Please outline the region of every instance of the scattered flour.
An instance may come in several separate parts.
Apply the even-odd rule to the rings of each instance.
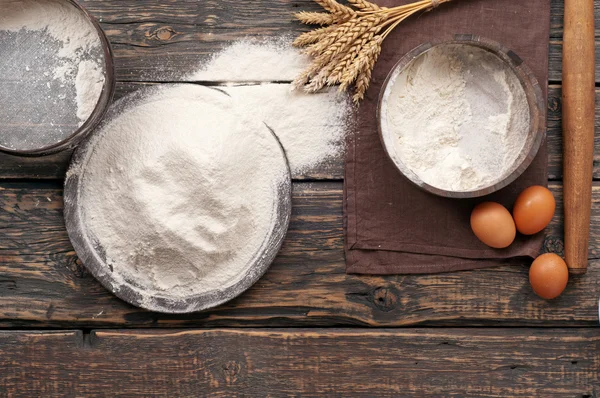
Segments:
[[[308,174],[316,165],[322,165],[338,160],[344,149],[346,134],[349,128],[349,114],[351,107],[345,95],[339,95],[335,90],[314,94],[307,94],[290,90],[289,84],[266,84],[262,85],[229,87],[223,89],[233,98],[238,110],[246,114],[253,114],[265,122],[277,136],[286,152],[292,172],[296,175]]]
[[[336,87],[319,94],[307,94],[291,90],[291,84],[265,83],[258,85],[223,87],[224,91],[231,95],[239,109],[245,113],[257,115],[274,131],[285,149],[293,175],[309,174],[315,167],[341,160],[345,145],[346,135],[351,128],[352,106],[345,94],[338,94]],[[268,40],[243,40],[234,43],[216,55],[196,73],[187,77],[187,80],[223,82],[227,83],[282,82],[293,80],[308,64],[307,58],[291,46],[291,39],[286,37]]]
[[[81,167],[83,184],[79,197],[83,214],[82,219],[94,241],[105,250],[106,261],[113,267],[112,277],[146,292],[145,296],[165,297],[174,300],[225,288],[244,277],[249,264],[273,245],[269,240],[277,222],[277,209],[281,184],[290,179],[284,154],[277,140],[261,121],[237,108],[228,96],[214,89],[192,85],[177,85],[155,89],[106,122],[92,138],[92,149],[77,167]]]
[[[530,123],[530,116],[525,92],[516,75],[495,55],[478,47],[453,44],[447,44],[434,47],[416,59],[401,73],[397,76],[387,91],[383,108],[384,138],[393,148],[391,155],[397,161],[401,162],[426,183],[440,189],[455,191],[470,191],[489,186],[501,180],[513,170],[513,165],[524,147]]]
[[[185,80],[200,81],[252,82],[292,81],[309,64],[310,58],[291,46],[292,38],[284,36],[279,38],[262,40],[256,39],[245,39],[234,42],[220,52],[213,55],[211,59],[196,72],[188,76]]]
[[[2,79],[0,93],[0,103],[7,104],[0,109],[0,124],[11,127],[10,131],[0,131],[0,144],[15,149],[37,149],[57,143],[69,136],[88,119],[99,100],[104,83],[103,56],[100,38],[95,28],[77,8],[63,0],[1,0],[0,5],[0,59],[7,60],[0,63],[0,75]]]
[[[97,102],[104,85],[105,79],[103,71],[96,62],[87,60],[80,62],[75,82],[77,94],[77,116],[81,121],[85,121],[92,113],[97,104]]]

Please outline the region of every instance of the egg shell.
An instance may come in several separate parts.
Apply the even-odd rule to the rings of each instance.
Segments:
[[[563,292],[567,285],[569,276],[568,268],[564,260],[558,255],[551,253],[546,253],[537,257],[531,266],[529,273],[530,283],[535,293],[540,297],[546,299],[553,299],[557,297]]]
[[[551,191],[542,186],[532,186],[523,191],[517,199],[513,208],[513,216],[518,231],[525,235],[532,235],[542,231],[551,221],[554,215],[556,207],[556,202]]]
[[[473,232],[483,243],[493,248],[506,248],[514,241],[516,234],[516,227],[511,214],[505,207],[498,203],[492,202],[485,202],[476,206],[472,212],[470,221]]]

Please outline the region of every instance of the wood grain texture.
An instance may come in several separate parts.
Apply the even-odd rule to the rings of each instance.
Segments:
[[[240,2],[236,0],[207,1],[185,0],[173,0],[158,2],[131,0],[81,0],[82,4],[99,20],[113,46],[117,68],[117,80],[122,81],[176,81],[189,80],[188,75],[209,59],[211,55],[242,37],[277,37],[283,35],[294,36],[308,28],[292,20],[291,14],[299,10],[320,10],[311,0],[275,0],[268,2]],[[552,11],[549,59],[549,80],[557,82],[561,80],[563,0],[552,0]]]
[[[600,364],[597,353],[600,348],[600,333],[597,328],[556,330],[522,329],[416,329],[371,331],[362,329],[294,330],[259,330],[127,331],[114,330],[94,331],[87,337],[79,332],[0,332],[0,382],[6,396],[84,396],[95,395],[139,397],[200,396],[226,397],[243,396],[341,396],[427,396],[496,397],[501,396],[592,397],[599,393]]]
[[[63,153],[44,158],[19,158],[0,153],[0,179],[62,179],[66,171],[71,153]],[[562,164],[561,93],[560,86],[552,85],[549,90],[548,109],[548,126],[547,135],[549,151],[548,159],[549,179],[559,181],[562,177]],[[301,174],[297,174],[293,176],[295,180],[315,179],[320,180],[343,179],[343,159],[340,157],[331,162],[317,166]],[[600,179],[600,101],[596,101],[596,135],[594,144],[595,148],[594,179]],[[117,87],[116,98],[119,98],[151,83],[119,83]],[[596,96],[600,99],[600,90],[596,90]]]
[[[375,326],[441,325],[498,325],[593,326],[598,324],[598,299],[596,294],[600,281],[600,185],[594,186],[594,209],[591,228],[593,239],[590,248],[591,266],[586,276],[572,278],[564,294],[556,300],[545,301],[536,297],[528,283],[528,265],[496,268],[436,275],[390,276],[358,276],[345,274],[342,226],[342,183],[294,183],[292,222],[281,252],[268,272],[254,287],[237,299],[210,312],[180,316],[151,313],[127,305],[106,291],[85,269],[73,251],[66,233],[62,216],[62,190],[53,183],[5,184],[0,186],[0,327],[41,326],[64,327],[118,327],[229,326],[352,325]],[[554,183],[551,187],[558,200],[558,212],[548,232],[545,249],[562,253],[561,186]]]
[[[81,2],[101,23],[114,48],[118,80],[135,81],[175,81],[190,80],[186,76],[195,71],[215,53],[238,39],[248,37],[275,37],[286,35],[291,37],[306,29],[300,23],[293,21],[292,13],[301,10],[319,10],[319,6],[310,0],[283,0],[244,2],[233,0],[216,1],[172,0],[157,3],[153,2],[130,0],[124,1],[120,0],[100,1],[89,0]]]
[[[114,47],[117,67],[117,79],[129,81],[161,81],[182,80],[215,52],[242,37],[274,37],[284,35],[295,35],[307,28],[292,20],[291,14],[300,10],[315,11],[320,9],[310,0],[275,0],[268,2],[241,2],[234,0],[208,1],[182,0],[171,0],[158,3],[132,0],[82,0],[82,4],[101,21],[102,25]],[[561,81],[563,11],[563,0],[552,0],[549,62],[549,80]]]

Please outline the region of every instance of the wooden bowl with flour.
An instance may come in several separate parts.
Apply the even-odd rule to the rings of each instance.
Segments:
[[[251,287],[268,269],[281,247],[291,216],[291,176],[285,152],[274,133],[260,120],[239,110],[233,100],[221,90],[195,85],[178,84],[147,87],[130,94],[114,103],[101,125],[81,143],[75,152],[66,176],[64,194],[66,228],[76,253],[90,273],[111,292],[128,303],[148,310],[165,313],[189,313],[210,309],[235,298]]]
[[[533,161],[545,136],[546,115],[542,90],[532,72],[515,53],[496,42],[475,35],[455,35],[452,40],[424,43],[403,56],[390,72],[381,90],[377,113],[381,141],[388,156],[401,173],[418,187],[436,195],[452,198],[472,198],[488,195],[508,185],[519,177]]]

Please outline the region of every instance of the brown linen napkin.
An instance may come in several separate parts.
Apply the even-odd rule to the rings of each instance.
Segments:
[[[523,59],[532,70],[547,96],[549,26],[550,20],[550,0],[453,0],[428,13],[414,16],[397,27],[384,43],[382,52],[374,70],[372,83],[365,99],[358,110],[357,133],[349,146],[346,159],[344,202],[345,250],[348,273],[371,274],[433,273],[480,268],[510,263],[526,257],[535,257],[539,252],[543,239],[543,232],[533,237],[518,236],[516,241],[509,248],[500,250],[488,248],[473,235],[469,223],[470,213],[475,204],[485,200],[497,201],[511,209],[518,193],[530,185],[547,185],[547,150],[544,142],[538,155],[526,172],[516,181],[494,195],[474,200],[448,199],[429,194],[414,186],[400,174],[385,154],[377,133],[376,110],[379,92],[388,73],[402,55],[420,44],[436,39],[451,39],[454,34],[475,34],[497,41],[511,49]],[[390,7],[410,2],[395,0],[375,0],[379,5]]]

